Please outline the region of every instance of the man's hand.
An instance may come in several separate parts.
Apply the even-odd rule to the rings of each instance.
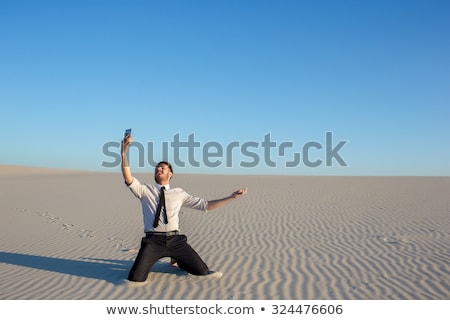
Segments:
[[[129,147],[132,143],[132,138],[131,134],[127,134],[129,135],[125,136],[121,143],[121,151],[122,155],[126,154],[127,151]]]
[[[247,194],[248,189],[246,186],[244,189],[240,189],[234,192],[231,196],[234,200],[235,199],[239,197],[243,196]]]

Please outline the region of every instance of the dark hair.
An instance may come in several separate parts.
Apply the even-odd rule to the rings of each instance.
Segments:
[[[157,167],[161,165],[167,165],[171,173],[173,174],[173,171],[172,166],[169,162],[165,161],[161,161],[157,164],[156,168]]]

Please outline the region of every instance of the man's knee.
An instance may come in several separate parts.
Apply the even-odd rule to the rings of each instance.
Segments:
[[[137,282],[143,282],[147,280],[147,278],[148,274],[135,274],[134,272],[130,272],[127,279],[130,281]]]
[[[195,273],[191,273],[194,275],[199,276],[204,276],[209,274],[209,270],[207,269],[203,269],[200,271],[195,271]]]
[[[203,262],[192,265],[193,264],[185,264],[184,262],[178,261],[177,261],[179,268],[188,272],[191,274],[198,276],[207,275],[209,272],[209,270],[206,264],[204,263]]]

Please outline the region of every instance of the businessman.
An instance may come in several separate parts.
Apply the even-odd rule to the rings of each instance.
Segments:
[[[132,142],[132,134],[127,134],[121,142],[122,173],[125,183],[131,191],[141,202],[145,235],[142,239],[140,249],[128,276],[129,281],[141,282],[145,281],[153,265],[160,259],[164,257],[170,257],[173,264],[177,264],[180,268],[194,275],[203,276],[213,273],[193,248],[188,244],[186,235],[179,232],[179,212],[182,206],[207,212],[220,207],[247,194],[247,188],[240,189],[221,199],[207,200],[189,194],[180,188],[172,188],[169,183],[174,174],[171,164],[165,161],[158,163],[154,170],[155,185],[143,184],[133,175],[128,164],[127,151]]]

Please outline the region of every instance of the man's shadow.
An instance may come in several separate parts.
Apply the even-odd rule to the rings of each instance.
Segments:
[[[107,281],[113,284],[120,284],[123,280],[127,278],[128,272],[132,265],[133,261],[129,260],[115,260],[103,259],[85,258],[81,260],[73,260],[16,253],[4,252],[0,252],[0,263],[4,263],[48,271],[88,278]],[[185,275],[185,272],[177,268],[172,267],[167,263],[157,262],[150,271],[160,273],[167,273],[174,274],[178,276]]]

